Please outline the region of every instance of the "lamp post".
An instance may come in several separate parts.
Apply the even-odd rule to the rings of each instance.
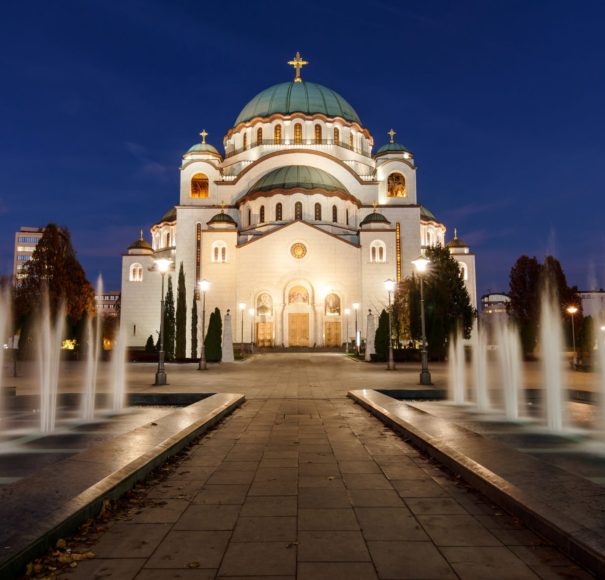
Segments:
[[[396,370],[393,353],[392,334],[392,319],[391,296],[392,292],[394,292],[396,285],[395,281],[391,279],[387,279],[384,284],[388,294],[388,301],[389,339],[388,362],[387,366],[387,370]]]
[[[251,341],[250,352],[252,353],[254,349],[254,327],[255,309],[253,308],[249,308],[248,312],[250,317],[250,333]]]
[[[358,312],[360,305],[359,303],[353,303],[352,306],[355,312],[355,348],[356,356],[359,356],[359,346],[358,327]]]
[[[415,267],[420,279],[420,299],[421,321],[422,344],[421,355],[420,385],[431,385],[431,375],[428,368],[428,354],[426,340],[425,315],[423,287],[423,274],[427,271],[427,267],[430,262],[423,254],[411,262]]]
[[[351,312],[349,308],[344,309],[346,324],[346,348],[345,352],[348,353],[349,351],[349,320],[350,312]]]
[[[575,332],[574,317],[578,310],[577,306],[572,305],[567,307],[566,311],[570,314],[571,318],[572,339],[573,351],[573,364],[575,369],[577,362],[577,356],[575,338]]]
[[[204,279],[199,282],[199,287],[202,294],[202,331],[201,352],[198,370],[207,370],[205,351],[205,299],[206,293],[210,287],[210,283]]]
[[[242,302],[243,303],[239,303],[239,307],[241,318],[241,334],[240,351],[243,352],[243,344],[244,322],[244,313],[246,306],[246,304]]]
[[[172,261],[168,259],[159,259],[155,261],[156,267],[161,275],[161,300],[159,345],[158,360],[158,365],[156,373],[154,386],[161,386],[167,384],[167,376],[165,370],[164,333],[165,302],[164,297],[164,281],[165,275],[168,271],[172,263]]]

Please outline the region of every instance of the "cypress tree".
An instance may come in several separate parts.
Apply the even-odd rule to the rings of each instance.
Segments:
[[[194,359],[199,357],[198,349],[198,344],[197,329],[198,321],[197,306],[196,293],[194,289],[192,304],[191,315],[191,358]]]
[[[187,316],[186,299],[185,276],[183,268],[183,263],[181,261],[179,271],[177,289],[176,320],[175,354],[177,359],[182,359],[186,358],[186,336]]]
[[[380,314],[378,325],[375,336],[375,348],[377,360],[382,361],[386,361],[388,356],[389,336],[389,320],[388,313],[383,309]]]
[[[175,309],[173,289],[171,276],[168,276],[168,288],[165,299],[164,332],[164,342],[165,360],[174,360],[175,344],[175,326],[176,322],[175,317]]]
[[[217,307],[211,314],[209,321],[208,330],[206,334],[205,347],[206,360],[210,362],[220,362],[222,358],[222,321],[220,311]]]
[[[156,347],[154,343],[153,336],[149,335],[145,345],[145,352],[151,353],[152,352],[156,352]]]

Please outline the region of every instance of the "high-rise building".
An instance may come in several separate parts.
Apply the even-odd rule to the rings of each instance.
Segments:
[[[19,231],[15,233],[14,255],[13,278],[16,285],[24,276],[23,269],[26,263],[30,260],[37,245],[44,233],[44,228],[22,226]]]

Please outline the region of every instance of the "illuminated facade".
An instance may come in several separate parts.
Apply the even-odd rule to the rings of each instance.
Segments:
[[[289,63],[296,68],[296,79],[267,88],[249,101],[223,139],[224,155],[206,141],[207,133],[183,155],[180,173],[180,200],[151,229],[151,245],[140,237],[123,257],[122,284],[122,321],[126,325],[130,346],[142,346],[151,333],[156,338],[159,324],[160,275],[153,270],[154,259],[165,256],[173,260],[177,271],[182,262],[186,274],[188,314],[198,281],[205,278],[211,285],[206,297],[207,311],[217,306],[224,312],[231,308],[234,340],[268,345],[301,346],[340,346],[345,340],[345,309],[359,302],[359,326],[365,330],[367,309],[378,312],[388,303],[384,281],[411,275],[413,261],[425,246],[445,243],[446,227],[417,200],[415,155],[394,139],[395,131],[389,131],[389,141],[373,153],[374,139],[350,104],[333,90],[301,79],[300,70],[305,62],[298,56]],[[451,253],[462,264],[472,301],[476,307],[474,257],[467,246]],[[243,336],[240,316],[244,316]],[[175,292],[177,275],[173,273]]]

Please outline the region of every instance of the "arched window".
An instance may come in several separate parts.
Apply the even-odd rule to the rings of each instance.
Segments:
[[[329,293],[325,298],[325,315],[330,316],[337,316],[341,314],[340,299],[338,295],[334,293]]]
[[[388,188],[388,192],[387,193],[388,197],[400,197],[402,198],[407,196],[406,188],[406,184],[404,175],[398,172],[394,172],[389,175],[387,184]]]
[[[370,262],[381,263],[386,262],[386,247],[384,242],[380,240],[373,240],[370,245]]]
[[[274,127],[274,140],[275,144],[282,144],[282,126],[279,124]]]
[[[295,303],[304,303],[309,304],[309,294],[306,288],[302,286],[293,286],[289,292],[288,297],[288,304]]]
[[[348,207],[345,212],[346,221],[346,225],[349,225],[349,212]]]
[[[257,145],[261,145],[263,140],[263,131],[262,127],[257,129],[257,134],[256,132],[257,138]]]
[[[334,127],[333,134],[333,140],[334,144],[339,144],[340,140],[340,136],[339,129],[336,127]]]
[[[463,280],[466,281],[468,280],[468,269],[467,264],[462,262],[458,262],[458,264],[462,274]]]
[[[265,221],[265,208],[263,204],[260,208],[259,213],[259,219],[260,223],[264,223]]]
[[[294,144],[302,144],[302,126],[299,122],[294,125]]]
[[[169,231],[166,235],[166,240],[165,247],[170,247],[170,240],[171,238],[170,233]]]
[[[338,210],[336,205],[333,205],[332,208],[332,219],[333,223],[337,223],[338,221]]]
[[[276,221],[281,221],[283,218],[283,212],[282,205],[281,203],[277,203],[275,213],[275,217]]]
[[[251,226],[252,224],[252,218],[251,209],[248,209],[247,214],[247,220],[248,226]]]
[[[316,221],[321,221],[322,217],[322,210],[321,205],[320,203],[316,203],[314,207],[314,217]]]
[[[195,198],[207,198],[209,189],[209,181],[207,176],[202,173],[198,173],[193,176],[191,180],[190,197]]]
[[[314,132],[315,144],[321,144],[322,140],[322,129],[321,125],[317,124],[316,124],[314,128]]]
[[[225,241],[215,241],[212,245],[212,261],[216,263],[223,263],[227,261],[227,247]]]
[[[354,139],[353,134],[351,131],[349,134],[349,145],[351,149],[353,149],[354,143]]]
[[[295,212],[294,210],[295,216],[295,220],[302,220],[303,214],[302,202],[296,202],[295,205]]]
[[[244,133],[243,138],[243,149],[246,150],[247,148],[247,135],[248,134]]]
[[[134,282],[143,282],[143,266],[139,263],[134,263],[130,265],[129,277],[129,281]]]
[[[431,246],[432,244],[432,236],[430,231],[427,231],[426,236],[426,244],[427,246]]]

